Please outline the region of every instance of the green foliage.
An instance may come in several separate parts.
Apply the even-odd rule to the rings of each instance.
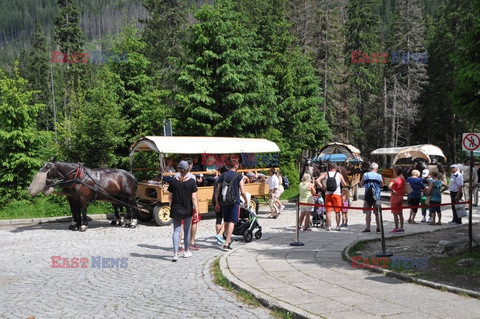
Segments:
[[[35,91],[27,89],[27,81],[20,76],[17,62],[14,72],[11,76],[7,75],[4,71],[0,70],[0,205],[3,205],[11,199],[25,197],[25,189],[29,184],[36,170],[41,166],[41,162],[38,158],[38,152],[41,146],[47,139],[46,135],[36,130],[36,120],[38,112],[44,105],[35,103],[33,98]]]
[[[72,105],[75,105],[71,121],[65,121],[62,129],[64,145],[65,158],[70,161],[81,162],[90,167],[112,166],[117,164],[118,160],[112,152],[125,141],[126,120],[121,112],[123,106],[123,102],[120,98],[124,93],[123,82],[118,75],[114,74],[106,68],[101,68],[98,73],[97,83],[85,94],[78,88],[76,95],[72,96]]]
[[[123,87],[121,98],[123,102],[122,114],[128,119],[129,126],[125,132],[125,142],[117,151],[118,155],[123,159],[121,166],[128,167],[127,162],[130,147],[138,138],[148,135],[162,135],[163,131],[163,122],[168,112],[165,102],[170,95],[169,91],[155,88],[154,79],[150,71],[151,63],[142,52],[144,51],[146,45],[145,42],[137,37],[137,30],[133,23],[123,25],[122,32],[117,35],[113,42],[112,51],[115,52],[128,54],[128,59],[125,63],[117,62],[109,64],[109,69],[114,73],[118,75],[122,81]]]
[[[454,87],[453,94],[456,113],[464,117],[472,128],[479,128],[480,114],[479,115],[480,103],[480,95],[479,91],[480,83],[480,59],[478,54],[478,50],[480,43],[480,1],[469,1],[463,2],[459,5],[459,24],[460,36],[455,39],[456,49],[451,55],[452,59],[455,63],[456,67],[454,73]]]
[[[260,62],[264,54],[263,50],[256,48],[255,33],[244,25],[240,13],[235,11],[231,0],[222,0],[217,2],[215,7],[208,5],[202,6],[195,15],[198,22],[189,29],[191,33],[185,48],[187,59],[182,63],[180,75],[178,82],[182,91],[177,95],[177,99],[181,105],[178,117],[181,133],[210,136],[214,135],[227,136],[258,136],[265,128],[266,124],[275,123],[276,119],[269,114],[274,106],[275,100],[274,94],[270,80],[263,75],[264,65]]]

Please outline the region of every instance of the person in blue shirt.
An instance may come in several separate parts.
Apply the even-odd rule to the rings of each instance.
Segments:
[[[377,227],[375,231],[380,232],[379,220],[378,213],[378,209],[381,203],[380,198],[381,187],[383,186],[383,180],[381,175],[377,173],[378,169],[378,164],[374,162],[370,164],[370,171],[364,174],[360,183],[361,185],[365,185],[365,193],[366,195],[370,187],[373,187],[375,191],[376,201],[370,202],[364,197],[364,208],[374,208],[373,212],[374,212]],[[364,210],[365,217],[366,223],[366,229],[362,232],[366,233],[370,232],[371,216],[372,210]]]
[[[422,196],[422,192],[425,188],[425,187],[421,179],[419,178],[420,174],[419,170],[414,169],[411,173],[412,176],[407,178],[407,182],[410,186],[411,190],[408,195],[408,202],[410,206],[419,206],[421,197]],[[409,220],[408,218],[408,223],[413,224],[418,224],[414,219],[419,208],[411,208],[410,215]]]

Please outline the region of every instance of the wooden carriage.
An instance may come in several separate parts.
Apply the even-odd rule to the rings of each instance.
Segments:
[[[203,155],[211,155],[224,165],[234,156],[243,160],[243,167],[249,166],[249,169],[238,169],[239,173],[250,171],[267,171],[270,166],[278,166],[278,158],[270,154],[280,152],[276,144],[265,139],[247,138],[215,137],[181,136],[148,136],[137,140],[131,148],[130,162],[132,166],[135,152],[154,152],[158,153],[160,165],[156,168],[134,168],[133,171],[146,170],[159,171],[159,177],[155,179],[143,180],[138,183],[137,195],[141,209],[139,220],[148,221],[154,218],[157,224],[162,225],[170,224],[172,221],[170,217],[170,208],[168,204],[168,185],[162,178],[177,174],[165,172],[165,154]],[[245,183],[245,189],[250,198],[250,206],[258,212],[258,198],[268,196],[268,186],[264,182]],[[198,186],[199,209],[201,213],[207,213],[215,189],[211,186]],[[190,172],[195,175],[214,176],[219,173],[215,170]],[[254,166],[260,157],[263,168]],[[266,158],[273,159],[270,161]]]
[[[335,162],[344,167],[346,171],[346,182],[348,182],[353,200],[357,200],[358,196],[358,186],[361,180],[363,172],[362,167],[363,161],[360,155],[361,151],[352,145],[334,142],[326,145],[319,150],[313,160],[313,162],[318,164],[321,171],[326,171],[327,162]]]

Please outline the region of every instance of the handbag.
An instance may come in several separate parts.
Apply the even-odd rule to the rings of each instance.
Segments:
[[[456,206],[455,204],[456,214],[457,212],[457,217],[461,218],[463,217],[467,217],[468,215],[464,204],[457,204]]]

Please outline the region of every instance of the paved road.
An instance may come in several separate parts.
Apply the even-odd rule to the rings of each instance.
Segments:
[[[180,258],[177,263],[172,263],[171,227],[158,227],[151,225],[141,225],[135,230],[109,226],[109,221],[92,221],[88,230],[84,233],[69,231],[67,223],[53,223],[34,226],[0,227],[0,317],[13,318],[25,318],[32,316],[43,318],[87,317],[92,318],[240,318],[271,318],[270,311],[264,307],[256,308],[250,307],[238,301],[234,295],[213,284],[208,267],[216,257],[224,253],[213,240],[214,219],[202,220],[199,227],[198,242],[202,248],[189,259]],[[88,258],[87,268],[52,268],[52,255],[64,258]],[[126,258],[127,268],[93,268],[92,255],[104,258]],[[235,243],[237,247],[245,243],[240,241]],[[273,233],[280,230],[271,229]],[[271,220],[261,219],[266,222]]]

